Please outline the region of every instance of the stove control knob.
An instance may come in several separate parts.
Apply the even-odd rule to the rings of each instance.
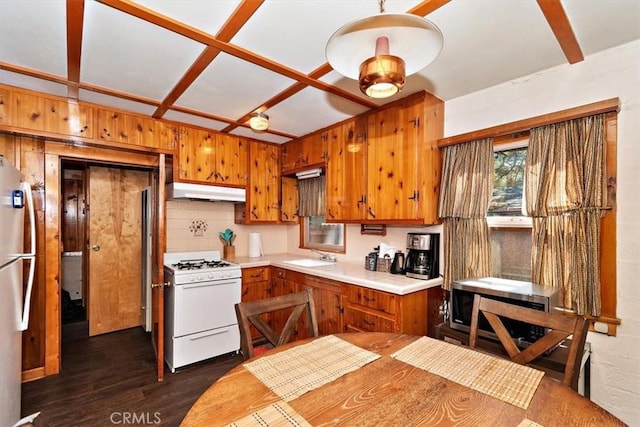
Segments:
[[[215,277],[214,273],[209,273],[207,277],[210,281],[211,280],[215,279]]]

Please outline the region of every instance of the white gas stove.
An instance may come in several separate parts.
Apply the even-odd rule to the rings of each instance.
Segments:
[[[165,279],[173,285],[165,289],[165,359],[173,373],[177,368],[206,359],[239,350],[240,338],[234,306],[241,298],[241,270],[238,264],[220,260],[220,251],[206,251],[202,252],[184,252],[164,253]]]

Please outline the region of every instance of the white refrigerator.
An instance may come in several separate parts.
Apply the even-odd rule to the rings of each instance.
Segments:
[[[21,181],[21,173],[0,155],[0,188],[1,192],[0,221],[0,426],[12,426],[20,420],[21,396],[22,331],[26,330],[28,325],[31,294],[33,284],[35,267],[35,222],[30,186]],[[31,234],[29,250],[24,250],[24,228],[25,209],[28,213]],[[27,286],[23,289],[23,268],[27,268],[26,263],[29,269]]]

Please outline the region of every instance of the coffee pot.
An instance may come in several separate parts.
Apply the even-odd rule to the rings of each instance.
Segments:
[[[392,274],[404,274],[405,272],[404,267],[405,259],[404,254],[400,251],[399,251],[395,253],[394,258],[391,265],[390,272]]]

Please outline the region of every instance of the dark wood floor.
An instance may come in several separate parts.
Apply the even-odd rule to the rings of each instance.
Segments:
[[[41,411],[40,416],[36,419],[35,426],[49,427],[66,426],[160,425],[165,426],[177,426],[196,399],[218,378],[242,361],[239,355],[231,354],[184,368],[172,374],[167,369],[164,382],[156,382],[155,362],[150,336],[140,327],[89,338],[86,321],[63,325],[62,369],[60,374],[24,384],[22,388],[22,416]],[[139,423],[131,423],[135,419]]]

